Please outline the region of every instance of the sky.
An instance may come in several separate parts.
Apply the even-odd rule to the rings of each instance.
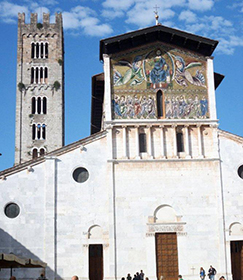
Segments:
[[[30,13],[38,13],[38,18],[41,23],[43,12],[50,13],[52,23],[56,12],[61,12],[63,16],[65,52],[65,145],[90,135],[91,76],[103,72],[103,64],[99,60],[99,40],[139,29],[155,25],[154,13],[156,5],[158,7],[159,21],[162,25],[178,29],[219,41],[219,44],[213,54],[214,58],[214,71],[225,76],[223,81],[216,91],[217,116],[219,120],[219,128],[243,137],[243,104],[242,100],[243,90],[243,0],[121,0],[44,0],[38,1],[22,0],[0,1],[0,34],[1,38],[0,49],[0,92],[1,96],[0,109],[0,155],[0,170],[12,167],[14,163],[15,131],[16,62],[17,50],[17,19],[18,13],[24,12],[26,16],[26,23],[29,23]]]

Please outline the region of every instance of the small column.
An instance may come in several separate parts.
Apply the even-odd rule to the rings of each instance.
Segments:
[[[36,59],[36,53],[37,45],[38,44],[34,43],[34,59]]]
[[[41,109],[40,114],[43,114],[43,97],[41,97],[41,103],[40,101],[41,105],[40,103]]]
[[[38,138],[38,125],[37,123],[35,127],[36,131],[35,136],[35,140],[39,139]]]
[[[161,142],[161,157],[162,159],[166,158],[165,155],[165,148],[164,143],[165,145],[164,140],[164,126],[160,126],[161,130],[160,132]]]
[[[38,57],[40,60],[41,56],[41,43],[39,43],[39,57]]]
[[[41,71],[41,67],[39,67],[37,68],[38,74],[38,83],[39,85],[41,80],[40,77]]]
[[[35,110],[35,114],[38,114],[38,98],[35,97],[35,105],[36,103]]]
[[[135,126],[135,134],[136,148],[136,157],[134,158],[139,159],[140,159],[140,155],[139,144],[139,126]]]
[[[34,84],[36,84],[36,67],[32,68],[34,69]]]
[[[176,129],[176,127],[178,126],[174,124],[172,125],[173,133],[173,139],[174,153],[173,157],[176,158],[178,158],[177,145]]]
[[[152,146],[152,127],[151,125],[146,127],[148,127],[148,154],[151,159],[153,159],[153,154],[152,150],[153,152],[152,148],[153,144]]]
[[[191,158],[191,156],[189,152],[189,125],[185,125],[184,129],[185,131],[185,146],[186,158]]]
[[[203,158],[202,150],[202,146],[201,131],[201,124],[197,124],[198,134],[198,158]]]
[[[46,57],[45,54],[46,46],[46,42],[43,42],[43,59],[47,58]],[[44,79],[43,78],[43,80],[44,80]]]
[[[127,145],[126,141],[127,135],[126,126],[122,126],[123,132],[123,157],[124,159],[128,159],[127,152]]]

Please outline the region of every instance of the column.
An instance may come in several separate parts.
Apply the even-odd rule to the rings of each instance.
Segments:
[[[172,125],[173,133],[173,142],[174,152],[172,153],[174,153],[173,157],[176,158],[178,158],[177,145],[176,129],[176,127],[177,127],[174,123],[174,125]]]
[[[37,58],[41,58],[41,43],[39,43],[39,57]]]
[[[43,42],[43,56],[44,60],[46,57],[45,56],[46,42]]]
[[[36,68],[39,70],[37,70],[38,72],[38,84],[40,84],[40,79],[41,81],[40,77],[41,71],[41,67]]]
[[[162,159],[165,158],[165,150],[164,135],[164,126],[160,126],[161,130],[160,132],[161,140],[161,157]]]
[[[191,158],[191,156],[189,150],[189,125],[185,125],[184,129],[185,133],[185,146],[186,158]]]
[[[140,155],[139,144],[139,126],[135,126],[135,134],[136,148],[136,159],[140,159]]]
[[[201,131],[201,125],[199,124],[197,125],[198,133],[198,158],[203,158],[202,150],[202,146]]]
[[[34,44],[34,59],[36,59],[36,50],[37,46],[35,42]]]
[[[35,97],[35,105],[36,103],[35,110],[35,114],[38,114],[38,99],[39,98]]]
[[[34,71],[33,73],[34,75],[34,84],[36,84],[36,67],[33,67]]]
[[[36,131],[35,136],[35,140],[39,139],[38,138],[38,125],[37,123],[35,127]]]
[[[152,126],[150,126],[152,125],[148,126],[148,156],[149,154],[150,158],[153,158],[153,152],[152,147],[153,149],[152,140]]]
[[[127,145],[126,141],[127,135],[126,126],[122,126],[123,132],[123,157],[124,159],[128,159],[127,152]]]

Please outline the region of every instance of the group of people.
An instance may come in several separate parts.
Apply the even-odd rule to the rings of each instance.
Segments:
[[[210,280],[214,280],[215,276],[217,273],[216,269],[211,265],[210,266],[210,267],[208,271],[208,276]],[[205,279],[206,275],[205,271],[202,266],[200,269],[200,279],[203,280]],[[221,280],[225,280],[225,278],[226,277],[222,276],[218,279]]]
[[[121,278],[121,280],[149,280],[149,279],[148,277],[144,278],[145,274],[144,273],[142,269],[139,274],[139,272],[136,272],[136,275],[135,273],[133,278],[130,274],[129,272],[126,278],[124,277]]]

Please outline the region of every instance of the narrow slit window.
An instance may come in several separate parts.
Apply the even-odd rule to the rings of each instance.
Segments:
[[[163,105],[164,107],[163,103],[164,105],[163,98],[163,94],[161,90],[160,89],[157,93],[157,114],[158,118],[162,118],[164,115],[164,110]]]
[[[40,150],[40,156],[44,156],[45,154],[45,150],[46,149],[42,148]]]
[[[33,42],[31,45],[31,57],[33,60],[34,57],[35,49],[35,45]]]
[[[31,84],[35,83],[34,82],[34,68],[32,66],[31,71]]]
[[[32,97],[32,108],[31,113],[34,114],[36,113],[36,101],[35,97]]]
[[[45,67],[45,83],[49,82],[48,81],[48,69],[49,68]]]
[[[183,138],[183,134],[182,132],[178,132],[176,133],[177,145],[177,152],[184,152],[184,147]]]
[[[45,97],[43,97],[43,114],[46,114],[47,112],[47,98]]]
[[[37,102],[37,113],[40,114],[41,114],[41,105],[42,101],[41,103],[41,99],[42,98],[38,97]]]
[[[140,153],[147,152],[146,136],[146,134],[144,133],[140,133],[139,136],[139,149]]]
[[[36,126],[37,125],[33,124],[32,129],[32,140],[35,140],[36,136]]]
[[[42,126],[42,139],[46,139],[46,126],[44,123]]]
[[[48,58],[48,43],[45,43],[45,58]]]
[[[45,57],[44,56],[44,44],[42,43],[40,44],[41,48],[41,58]]]
[[[32,159],[36,159],[38,156],[38,152],[36,148],[34,150],[33,148],[32,155]]]
[[[41,137],[41,126],[39,123],[37,126],[37,139],[39,140]]]
[[[40,56],[39,51],[39,43],[36,43],[36,58],[39,58],[39,54]]]

